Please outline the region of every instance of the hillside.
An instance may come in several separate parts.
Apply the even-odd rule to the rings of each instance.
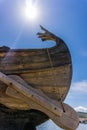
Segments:
[[[78,112],[79,117],[82,118],[87,118],[87,113],[83,112]]]

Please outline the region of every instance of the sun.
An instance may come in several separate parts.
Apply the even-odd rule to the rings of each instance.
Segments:
[[[26,4],[24,10],[24,14],[26,18],[26,19],[31,20],[36,20],[38,16],[38,9],[34,3],[31,2],[33,1],[30,1],[26,0]]]

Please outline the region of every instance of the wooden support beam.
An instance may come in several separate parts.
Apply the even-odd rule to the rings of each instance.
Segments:
[[[62,109],[62,104],[61,106],[60,102],[54,101],[47,97],[42,93],[41,92],[40,90],[39,93],[34,88],[30,88],[32,87],[28,85],[23,85],[20,83],[20,79],[19,78],[19,83],[17,80],[16,82],[14,78],[11,78],[0,72],[0,80],[17,91],[19,92],[19,96],[16,97],[20,98],[20,96],[22,100],[29,105],[31,109],[35,109],[43,112],[48,115],[48,117],[54,121],[57,125],[66,130],[75,130],[77,127],[79,123],[79,119],[77,114],[73,108],[72,108],[68,105],[63,103],[63,104],[65,111],[65,113]],[[10,93],[7,94],[10,95]]]
[[[66,104],[63,103],[65,110],[65,111],[61,117],[59,117],[50,111],[46,109],[43,107],[42,107],[28,98],[22,94],[20,93],[18,94],[16,90],[14,95],[12,91],[15,90],[10,88],[10,86],[7,90],[6,94],[7,94],[13,97],[20,99],[21,97],[21,100],[25,101],[28,105],[29,103],[29,105],[31,109],[35,109],[45,113],[47,115],[48,115],[49,118],[55,122],[53,123],[57,123],[55,124],[66,130],[75,130],[78,125],[79,121],[78,117],[76,113],[71,107]],[[56,100],[55,103],[57,103]],[[62,107],[61,108],[62,110]]]
[[[1,72],[0,73],[0,80],[6,84],[10,87],[12,87],[22,94],[38,104],[48,110],[52,112],[58,116],[60,116],[58,117],[62,116],[63,112],[63,110],[57,106],[59,105],[60,107],[60,104],[56,103],[58,104],[53,103],[50,98],[48,98],[45,94],[43,98],[43,94],[41,93],[38,94],[37,90],[36,90],[29,85],[26,86],[28,87],[21,85],[23,84],[21,84],[17,82],[11,78],[7,76]]]

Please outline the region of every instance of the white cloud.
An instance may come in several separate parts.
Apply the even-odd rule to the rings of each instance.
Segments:
[[[84,81],[81,81],[73,83],[72,82],[71,89],[73,91],[84,93],[87,93],[87,80],[82,80]]]
[[[87,114],[87,108],[82,106],[78,106],[80,107],[73,108],[78,112],[86,112]]]

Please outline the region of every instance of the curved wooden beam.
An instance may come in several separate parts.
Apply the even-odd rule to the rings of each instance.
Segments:
[[[34,109],[39,110],[43,112],[47,115],[58,125],[62,128],[66,129],[67,130],[75,130],[77,127],[79,123],[79,119],[77,114],[73,108],[72,108],[68,105],[63,103],[63,104],[65,111],[63,111],[62,107],[60,102],[53,101],[45,95],[42,93],[41,92],[38,94],[37,90],[33,89],[33,88],[27,85],[27,87],[25,84],[23,85],[11,78],[10,78],[2,73],[0,71],[0,80],[6,84],[10,87],[11,87],[17,90],[18,91],[20,96],[23,101],[29,105],[31,109]],[[19,80],[20,82],[20,77],[18,78]],[[15,77],[14,75],[13,77]]]

